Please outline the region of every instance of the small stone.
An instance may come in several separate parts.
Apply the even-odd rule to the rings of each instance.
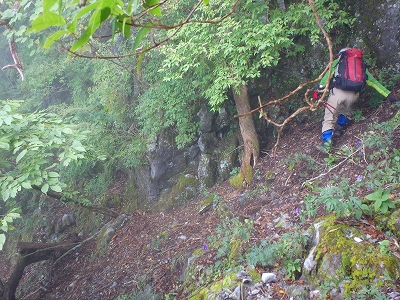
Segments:
[[[249,276],[247,276],[243,278],[242,281],[244,284],[247,284],[251,282],[252,280],[253,279]]]
[[[309,295],[311,299],[315,299],[314,298],[320,295],[320,291],[318,290],[312,290],[314,291],[310,291],[310,295]]]
[[[354,237],[354,241],[358,243],[361,243],[363,240],[362,239],[358,237]]]
[[[261,278],[263,283],[274,283],[278,281],[277,276],[273,273],[263,273]]]
[[[261,291],[257,289],[253,289],[251,292],[252,295],[256,295]]]

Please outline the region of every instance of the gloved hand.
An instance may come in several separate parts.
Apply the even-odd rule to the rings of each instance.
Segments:
[[[391,93],[387,96],[389,97],[387,97],[391,104],[398,102],[400,100],[392,93]]]
[[[313,94],[313,99],[317,100],[320,99],[320,95],[323,91],[324,90],[324,86],[320,85],[318,85],[314,91]]]

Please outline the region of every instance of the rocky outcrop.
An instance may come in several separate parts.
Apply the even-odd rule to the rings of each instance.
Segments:
[[[246,266],[238,273],[228,272],[218,280],[206,287],[194,292],[189,299],[275,299],[276,286],[280,286],[289,299],[321,299],[329,294],[329,299],[343,300],[355,295],[363,288],[368,287],[369,292],[378,291],[383,287],[394,287],[400,275],[400,261],[398,257],[396,246],[391,242],[376,238],[366,232],[360,224],[368,225],[359,221],[360,226],[356,226],[356,221],[339,220],[330,215],[319,220],[310,227],[308,232],[309,242],[306,248],[301,252],[306,254],[302,260],[303,264],[297,281],[284,280],[288,277],[289,270],[281,271],[274,269],[270,272],[266,271],[260,274],[251,266]],[[396,299],[400,296],[398,292],[387,293],[391,299]]]
[[[135,183],[136,190],[140,190],[139,194],[143,195],[142,199],[150,200],[152,207],[167,208],[188,201],[206,189],[228,178],[233,168],[239,165],[237,147],[239,142],[235,133],[235,124],[233,116],[223,109],[218,113],[211,113],[207,107],[203,107],[198,111],[200,133],[196,141],[183,149],[179,149],[175,144],[173,131],[166,132],[155,141],[150,152],[147,167],[132,172],[131,181]]]

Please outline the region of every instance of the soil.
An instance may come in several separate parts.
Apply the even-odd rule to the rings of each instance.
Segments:
[[[95,255],[96,238],[89,240],[56,262],[44,261],[27,267],[19,288],[19,299],[61,299],[65,300],[88,299],[114,299],[119,295],[130,294],[148,285],[152,287],[153,293],[167,293],[176,295],[178,299],[187,299],[181,286],[182,273],[189,257],[197,249],[202,249],[205,253],[200,264],[212,264],[216,259],[216,249],[208,249],[209,237],[215,235],[217,226],[222,222],[216,209],[212,208],[199,214],[200,203],[205,199],[206,195],[200,195],[195,199],[168,211],[153,213],[139,210],[128,214],[129,218],[122,227],[118,229],[109,244],[108,251],[102,255]],[[241,191],[232,187],[228,181],[218,184],[209,191],[218,196],[218,205],[222,205],[229,210],[228,214],[231,218],[250,219],[254,221],[254,229],[250,241],[255,244],[269,237],[278,237],[289,229],[271,226],[277,218],[285,214],[290,216],[290,221],[301,229],[307,228],[313,220],[309,219],[305,222],[300,221],[299,214],[303,207],[303,197],[311,191],[303,184],[308,180],[319,176],[319,180],[326,182],[334,176],[347,176],[350,184],[359,179],[365,166],[363,162],[356,164],[349,159],[333,170],[316,171],[305,161],[301,161],[290,168],[290,158],[296,153],[302,153],[313,157],[320,166],[326,165],[325,159],[328,155],[320,152],[316,147],[320,142],[320,120],[315,120],[297,124],[292,123],[283,136],[275,155],[271,150],[273,145],[265,145],[252,183]],[[361,108],[365,119],[351,124],[342,137],[336,141],[335,148],[345,145],[351,146],[356,144],[363,132],[367,131],[369,124],[384,121],[392,117],[397,110],[386,101],[376,109]],[[7,279],[12,267],[5,255],[0,253],[0,278]],[[398,149],[400,144],[400,135],[398,132],[393,136]],[[86,240],[91,235],[83,235],[81,239]],[[275,299],[287,299],[282,294]],[[66,206],[60,206],[64,211]]]

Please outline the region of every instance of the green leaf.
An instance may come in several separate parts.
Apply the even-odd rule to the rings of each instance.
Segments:
[[[4,234],[0,234],[0,250],[2,250],[5,243],[6,238]]]
[[[62,132],[66,134],[72,134],[73,133],[72,129],[68,128],[64,128],[63,130],[62,128]]]
[[[85,32],[75,44],[71,47],[70,51],[73,52],[77,50],[83,46],[88,42],[90,38],[101,24],[103,22],[107,19],[111,12],[111,7],[114,7],[114,4],[112,0],[104,0],[102,1],[96,1],[103,5],[102,6],[97,8],[90,19],[88,24],[87,29]]]
[[[40,15],[31,23],[32,27],[26,31],[28,32],[26,33],[34,32],[38,32],[43,31],[43,30],[53,26],[61,26],[66,25],[66,24],[65,20],[61,16],[56,13],[49,11]]]
[[[63,166],[68,166],[71,161],[71,159],[70,158],[66,158],[63,162]]]
[[[9,199],[10,195],[10,191],[8,189],[6,190],[2,190],[1,192],[3,200],[3,201],[7,201]]]
[[[20,218],[21,217],[19,213],[8,213],[7,216],[11,217],[13,219]]]
[[[13,117],[8,115],[9,116],[5,116],[3,119],[4,123],[8,124],[6,125],[11,125],[12,121],[13,121]]]
[[[140,29],[136,35],[135,40],[132,47],[132,51],[135,52],[138,46],[143,39],[143,38],[147,33],[150,29],[153,24],[151,23],[147,23],[145,26]]]
[[[140,74],[140,72],[141,64],[144,58],[145,52],[143,52],[138,56],[137,60],[136,73],[139,74]]]
[[[375,205],[375,211],[379,211],[382,205],[382,201],[383,200],[380,199],[376,200]]]
[[[160,0],[146,0],[144,6],[145,9],[150,8],[154,6],[157,6],[148,12],[152,15],[158,16],[162,16],[161,9],[159,5],[158,7],[159,1]]]
[[[80,10],[80,11],[74,18],[73,22],[69,24],[68,23],[67,30],[71,33],[72,33],[76,31],[76,27],[78,19],[85,15],[91,11],[95,9],[100,5],[99,1],[97,1],[87,6]]]
[[[49,186],[46,182],[41,188],[42,193],[47,194],[47,193],[49,189]]]
[[[127,21],[131,21],[130,20],[129,18],[124,18],[123,20],[122,27],[121,31],[122,31],[125,37],[129,38],[130,36],[130,25],[126,25]]]
[[[8,228],[9,228],[7,223],[4,219],[2,222],[2,225],[0,226],[0,230],[5,231],[3,232],[8,232]]]
[[[10,146],[7,139],[6,141],[4,138],[0,138],[0,149],[2,149],[9,150]]]
[[[372,201],[375,200],[381,199],[382,197],[382,190],[380,187],[378,190],[366,196],[365,198]]]
[[[131,14],[131,13],[136,14],[138,13],[139,4],[139,0],[132,0],[129,2],[128,9],[128,13]]]
[[[362,215],[362,213],[363,213],[361,209],[357,209],[355,213],[355,216],[357,220],[361,219]]]
[[[18,155],[16,159],[17,164],[26,154],[28,150],[26,149],[25,149],[21,151]]]
[[[390,192],[392,192],[388,189],[384,191],[382,195],[382,199],[385,200],[389,200],[390,198]]]
[[[102,9],[100,13],[100,24],[104,22],[109,16],[111,14],[111,10],[110,7],[106,7]]]
[[[44,48],[47,49],[56,41],[60,39],[63,35],[67,34],[70,32],[67,30],[59,30],[48,37],[43,45]]]
[[[30,182],[24,181],[26,182],[23,182],[22,181],[21,186],[26,189],[31,189],[32,187]]]
[[[383,202],[380,208],[381,213],[386,214],[388,210],[388,206],[386,202]]]
[[[48,176],[52,178],[58,178],[60,176],[59,173],[55,172],[48,172]]]
[[[54,5],[54,4],[59,1],[57,0],[43,0],[43,11],[44,13],[49,11]]]
[[[50,187],[51,189],[52,190],[56,192],[62,192],[62,188],[58,185],[55,185]]]
[[[76,150],[82,152],[86,152],[86,149],[82,146],[78,146],[73,148]]]
[[[203,0],[203,2],[205,5],[209,5],[209,0]]]

